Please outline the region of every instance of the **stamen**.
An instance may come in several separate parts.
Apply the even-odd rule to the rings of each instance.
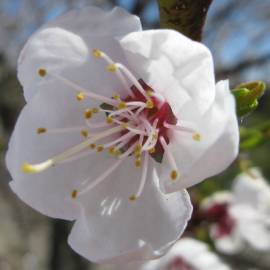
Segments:
[[[115,71],[113,67],[113,70],[110,70],[108,71],[115,72],[118,78],[122,84],[124,89],[127,91],[129,96],[134,97],[134,95],[129,86],[128,83],[123,75],[120,70],[116,68]],[[102,58],[110,65],[114,65],[114,62],[108,55],[101,51],[96,49],[93,50],[93,55],[98,58]]]
[[[52,159],[50,159],[46,161],[39,164],[33,165],[27,162],[24,163],[21,168],[22,172],[27,173],[38,173],[43,171],[49,168],[54,164]]]
[[[172,125],[165,122],[163,124],[166,128],[181,132],[184,132],[195,133],[195,130],[189,127],[182,126],[176,125]]]
[[[77,93],[78,92],[78,88],[83,90],[79,93],[83,93],[85,96],[90,97],[98,101],[101,101],[111,105],[116,106],[117,104],[118,103],[114,100],[110,98],[96,94],[86,89],[82,89],[82,87],[81,87],[73,82],[57,74],[56,74],[46,71],[46,75],[47,74],[61,81],[68,86],[70,86],[73,91],[74,89]],[[40,70],[44,70],[40,68],[39,73],[40,71]]]
[[[91,145],[90,143],[90,148],[93,149],[97,148],[96,147],[96,145],[92,143]]]
[[[116,72],[117,70],[117,66],[113,63],[111,64],[109,64],[106,68],[107,71],[112,72]]]
[[[133,106],[144,107],[144,108],[148,105],[146,103],[139,101],[130,101],[132,102],[127,102],[126,105],[129,106]]]
[[[138,168],[141,167],[141,158],[137,158],[135,162],[135,166]]]
[[[144,155],[144,159],[142,173],[140,184],[139,188],[136,194],[129,197],[130,200],[133,201],[134,201],[141,196],[142,193],[145,186],[146,181],[147,177],[148,163],[149,159],[149,155],[147,153],[145,154]]]
[[[108,177],[122,162],[124,160],[117,160],[113,165],[106,170],[106,171],[93,181],[90,182],[83,190],[78,193],[78,196],[83,195],[81,194],[87,193],[87,192],[95,187]],[[84,181],[86,182],[90,181],[88,180]]]
[[[118,100],[116,101],[120,101],[121,100],[120,95],[117,94],[113,96],[113,99]]]
[[[136,201],[137,199],[136,195],[131,195],[129,198],[130,201]]]
[[[138,108],[135,114],[135,117],[138,117],[141,112],[145,109],[145,106],[141,106],[143,107]]]
[[[90,123],[89,119],[86,119],[86,124],[89,128],[94,129],[102,128],[106,127],[107,129],[108,125],[106,122],[97,123],[93,123],[95,124]]]
[[[124,129],[126,129],[134,133],[134,134],[138,134],[147,135],[147,133],[145,131],[138,129],[135,128],[130,126],[128,123],[124,122],[122,122],[114,118],[113,117],[113,121],[118,124]]]
[[[71,194],[72,199],[76,199],[77,197],[78,191],[77,190],[73,190]]]
[[[86,130],[82,130],[81,133],[81,134],[84,138],[88,138],[89,134],[90,133]]]
[[[38,133],[36,134],[42,134],[47,132],[47,129],[45,128],[37,128],[36,132]]]
[[[104,148],[108,148],[112,146],[117,144],[119,142],[124,141],[128,139],[129,139],[135,135],[130,132],[129,132],[124,135],[116,139],[115,140],[104,145]]]
[[[131,154],[133,153],[131,152],[133,152],[135,148],[135,144],[131,145],[126,151],[127,152],[125,152],[118,157],[121,159],[123,159]]]
[[[135,165],[137,166],[135,167],[140,167],[141,163],[141,159],[142,149],[141,141],[139,140],[138,144],[136,145],[134,151],[134,155],[136,159]]]
[[[41,133],[47,132],[45,133],[52,134],[65,133],[76,132],[84,130],[84,129],[88,127],[84,126],[79,126],[77,127],[61,128],[50,128],[48,129],[42,128],[38,128],[37,131],[38,134],[43,134]],[[45,129],[45,131],[43,130]]]
[[[129,144],[127,143],[131,140],[128,138],[124,140],[123,139],[121,143],[117,144],[117,147],[115,147],[114,153],[118,153],[118,151],[120,155],[121,153],[121,149],[127,144]]]
[[[34,164],[24,163],[22,166],[22,171],[26,173],[38,173],[43,171],[49,168],[54,165],[66,160],[72,156],[80,152],[90,146],[88,145],[115,133],[117,133],[124,129],[123,128],[119,126],[102,132],[86,140],[79,144],[74,146],[60,154],[53,157],[54,158],[48,159],[48,160],[38,164]]]
[[[159,139],[162,146],[168,159],[170,165],[172,169],[170,176],[172,181],[176,181],[178,177],[178,172],[176,163],[174,158],[170,151],[166,142],[164,138],[161,136]]]
[[[95,114],[100,112],[100,109],[95,107],[95,108],[92,109],[92,112]]]
[[[150,99],[148,99],[146,103],[146,108],[151,109],[154,107],[154,104],[152,100]]]
[[[148,132],[148,137],[143,146],[143,151],[147,151],[154,147],[156,145],[158,138],[158,130],[156,130],[157,122],[158,124],[158,119],[155,120],[152,127],[149,121],[144,118],[141,118],[141,119],[149,133]]]
[[[120,63],[115,63],[114,65],[115,67],[120,69],[127,77],[131,82],[141,93],[148,101],[148,97],[145,91],[134,75],[122,64]]]
[[[64,160],[58,163],[59,164],[63,164],[68,163],[79,160],[80,159],[84,158],[95,153],[95,152],[88,149],[85,150],[81,152],[76,155],[72,156],[71,157]]]
[[[103,145],[99,145],[99,147],[98,145],[96,149],[97,151],[98,152],[102,152],[104,150],[104,146]]]
[[[118,109],[121,109],[119,110],[124,109],[126,108],[126,103],[122,101],[118,104]]]
[[[111,112],[108,113],[110,113],[109,116],[120,116],[118,117],[122,119],[118,119],[121,120],[125,118],[129,120],[133,120],[134,122],[139,123],[138,117],[136,117],[134,113],[133,113],[131,108],[129,108],[131,107],[127,108]]]
[[[113,117],[109,116],[106,118],[106,123],[108,124],[112,124],[114,122]]]
[[[175,181],[178,177],[178,172],[176,170],[172,170],[170,177],[171,177],[172,181]]]
[[[97,49],[93,49],[93,51],[92,51],[94,56],[97,58],[102,58],[104,54],[103,53],[103,52]]]
[[[194,140],[199,142],[200,140],[201,142],[201,135],[198,133],[194,133],[192,137],[193,139]]]
[[[79,92],[76,96],[77,101],[81,101],[85,99],[86,97],[86,96],[83,92]]]
[[[115,153],[115,147],[109,147],[108,152],[112,155],[116,154]]]
[[[47,73],[46,69],[42,68],[41,67],[38,71],[39,76],[41,77],[45,77],[47,74]]]
[[[91,119],[93,114],[92,109],[86,109],[84,113],[85,118],[87,119]]]

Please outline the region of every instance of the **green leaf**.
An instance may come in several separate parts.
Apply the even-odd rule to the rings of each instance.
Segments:
[[[264,82],[260,81],[253,81],[255,82],[242,83],[232,90],[232,92],[234,95],[236,100],[237,110],[237,114],[240,118],[241,117],[245,116],[252,112],[257,108],[259,103],[258,100],[261,98],[265,91],[266,87]]]
[[[266,121],[262,123],[262,124],[252,128],[248,128],[242,127],[240,129],[240,150],[244,151],[247,150],[253,149],[261,145],[262,145],[270,140],[270,121]]]

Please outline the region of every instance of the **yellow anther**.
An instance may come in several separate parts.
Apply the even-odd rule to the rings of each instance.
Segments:
[[[156,139],[154,140],[158,139],[158,133],[155,133],[152,135],[153,139]]]
[[[112,72],[116,72],[117,70],[117,65],[115,64],[111,64],[107,66],[106,69],[107,71]]]
[[[87,130],[83,130],[80,132],[83,137],[87,138],[89,134]]]
[[[102,145],[97,146],[97,150],[96,148],[97,152],[102,152],[104,150],[104,146]]]
[[[112,124],[113,122],[113,118],[110,116],[108,116],[106,120],[107,124]]]
[[[78,194],[78,191],[77,190],[73,190],[71,193],[71,195],[72,199],[76,199]]]
[[[92,111],[94,114],[99,112],[100,110],[100,109],[95,107],[95,108],[92,109]]]
[[[114,154],[116,157],[120,155],[121,155],[121,150],[116,148],[114,152]]]
[[[84,115],[86,119],[90,119],[91,118],[93,113],[91,109],[86,109],[84,113]]]
[[[178,177],[178,172],[176,170],[172,170],[171,174],[170,175],[172,181],[176,181]]]
[[[193,139],[194,140],[199,142],[200,140],[201,142],[201,135],[198,133],[194,133],[192,137]]]
[[[83,92],[79,92],[76,96],[77,101],[81,101],[85,99],[86,97],[84,93]]]
[[[28,163],[24,163],[21,168],[22,172],[27,173],[32,173],[36,172],[35,168],[30,164]]]
[[[137,158],[135,162],[135,166],[138,168],[141,167],[141,159],[139,158]]]
[[[42,163],[34,165],[26,162],[24,163],[23,164],[21,168],[22,172],[27,173],[39,173],[47,169],[52,166],[53,166],[53,162],[52,160],[48,160]]]
[[[141,152],[134,152],[134,154],[137,159],[140,158],[141,158]]]
[[[101,58],[103,56],[103,52],[97,49],[93,49],[92,54],[93,52],[93,55],[97,58]]]
[[[127,107],[125,102],[121,101],[120,101],[118,105],[118,109],[125,109]]]
[[[139,144],[135,146],[134,150],[134,154],[137,155],[141,155],[142,146]]]
[[[120,101],[121,100],[120,95],[117,94],[113,96],[113,99]]]
[[[96,147],[96,145],[94,144],[90,144],[90,148],[93,149],[97,148]]]
[[[121,127],[126,129],[127,128],[129,127],[128,123],[121,123],[120,127],[121,125]]]
[[[154,104],[152,100],[150,99],[148,99],[146,103],[146,108],[151,109],[154,107]]]
[[[148,97],[151,97],[153,93],[153,91],[151,90],[147,90],[146,93]]]
[[[108,150],[111,155],[115,155],[115,147],[110,147]]]
[[[46,69],[42,68],[41,67],[38,71],[39,76],[41,77],[45,77],[47,74],[47,73]]]
[[[42,128],[37,128],[36,132],[38,133],[36,134],[42,134],[47,132],[47,130],[48,129],[44,128],[40,127]]]
[[[136,195],[131,195],[129,198],[130,201],[136,201],[137,199]]]
[[[151,154],[155,153],[156,150],[154,146],[153,149],[152,147],[149,151],[149,154]]]
[[[134,150],[136,152],[137,152],[141,153],[142,147],[139,143],[138,146],[137,144]]]

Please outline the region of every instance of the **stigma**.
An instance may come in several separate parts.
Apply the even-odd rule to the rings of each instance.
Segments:
[[[94,48],[93,55],[96,61],[104,60],[104,70],[115,74],[125,92],[121,94],[117,93],[111,93],[111,96],[102,96],[93,91],[84,88],[68,79],[43,68],[38,69],[38,75],[43,78],[51,76],[60,81],[69,89],[74,92],[74,97],[78,104],[89,99],[101,103],[98,107],[89,108],[85,109],[82,116],[86,125],[76,127],[62,128],[39,127],[35,130],[38,135],[46,133],[60,134],[65,132],[78,132],[81,136],[82,142],[42,162],[32,164],[26,161],[22,166],[23,173],[40,173],[60,164],[66,162],[83,157],[91,153],[99,155],[109,155],[113,161],[111,166],[102,172],[102,174],[95,179],[87,178],[83,187],[78,186],[76,189],[70,191],[70,197],[75,200],[81,195],[107,179],[109,175],[115,171],[122,163],[125,159],[133,159],[134,167],[140,174],[137,192],[127,197],[130,201],[134,202],[142,195],[147,178],[147,174],[150,160],[153,162],[163,163],[166,158],[171,169],[169,179],[173,182],[179,180],[181,176],[170,145],[172,132],[188,132],[193,140],[199,142],[201,139],[201,135],[193,129],[189,129],[178,124],[178,120],[174,114],[170,104],[158,93],[142,79],[137,79],[127,67],[120,63],[114,62],[107,54],[100,50]],[[102,116],[98,122],[94,120],[97,113]]]

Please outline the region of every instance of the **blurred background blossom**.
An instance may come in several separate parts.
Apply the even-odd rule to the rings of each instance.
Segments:
[[[6,0],[1,0],[0,5],[0,152],[1,156],[0,179],[0,270],[62,270],[77,269],[84,270],[97,268],[74,253],[67,245],[66,240],[69,229],[66,223],[59,220],[51,220],[38,214],[18,200],[8,187],[10,177],[5,169],[4,158],[9,136],[19,112],[24,103],[20,86],[16,78],[16,61],[21,48],[30,35],[43,24],[70,9],[92,4],[109,10],[114,5],[119,5],[140,16],[145,29],[159,28],[157,1],[128,0]],[[230,235],[231,239],[239,244],[239,234],[235,233],[235,224],[241,222],[252,223],[253,221],[235,211],[229,210],[246,191],[247,186],[242,184],[244,175],[234,177],[242,171],[250,172],[249,167],[253,166],[259,167],[265,178],[262,191],[256,187],[258,198],[266,198],[260,205],[248,203],[252,210],[247,210],[248,215],[255,212],[257,226],[252,233],[256,241],[256,234],[263,226],[264,240],[270,239],[269,209],[270,201],[267,193],[270,176],[269,156],[270,150],[270,129],[267,125],[264,133],[265,139],[258,147],[242,151],[238,159],[226,172],[219,176],[204,182],[190,190],[194,205],[194,214],[187,231],[186,235],[203,241],[233,269],[253,270],[270,269],[270,250],[266,248],[262,249],[251,241],[244,240],[244,248],[239,247],[235,252],[226,252],[218,242],[217,235]],[[263,80],[270,85],[270,37],[268,33],[270,28],[270,0],[214,0],[208,15],[203,42],[208,46],[213,53],[217,79],[230,78],[232,88],[243,81]],[[247,118],[241,119],[242,126],[252,128],[269,122],[270,110],[270,96],[267,91],[260,103],[259,108]],[[186,270],[183,265],[173,268],[173,270]],[[241,238],[245,233],[239,224]],[[239,205],[243,206],[243,199]],[[259,212],[261,218],[256,216]]]

